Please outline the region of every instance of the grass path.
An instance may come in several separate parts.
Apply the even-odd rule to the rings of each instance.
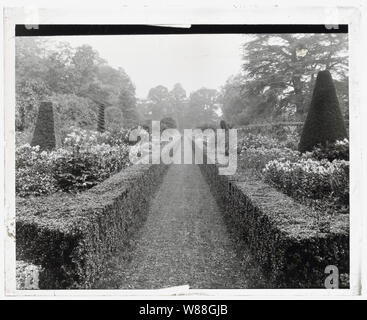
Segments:
[[[248,265],[249,257],[239,257],[234,249],[235,245],[231,240],[221,213],[198,166],[194,165],[171,165],[160,187],[151,203],[150,211],[144,224],[138,231],[135,244],[128,261],[115,260],[114,273],[118,275],[119,282],[115,286],[121,289],[155,289],[188,284],[192,288],[210,289],[237,288],[251,288],[252,266]]]

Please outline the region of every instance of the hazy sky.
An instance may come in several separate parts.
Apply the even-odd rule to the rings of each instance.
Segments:
[[[235,74],[241,70],[241,46],[245,40],[244,35],[234,34],[226,34],[220,35],[211,34],[207,35],[132,35],[110,36],[77,36],[50,38],[52,42],[67,41],[73,46],[88,44],[98,51],[101,57],[114,67],[123,67],[136,86],[136,93],[139,98],[145,98],[150,88],[159,85],[164,85],[170,90],[176,82],[180,82],[188,94],[193,91],[203,87],[219,89],[230,75]]]

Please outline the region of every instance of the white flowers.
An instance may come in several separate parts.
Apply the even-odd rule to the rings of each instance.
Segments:
[[[348,183],[349,179],[349,161],[341,160],[335,160],[331,162],[325,159],[321,160],[307,159],[302,158],[297,161],[285,161],[273,160],[268,163],[263,170],[264,175],[266,180],[278,186],[286,192],[286,193],[313,198],[321,198],[329,196],[332,193],[344,193],[349,191],[345,191],[345,185],[335,185],[333,182],[336,178]],[[341,190],[336,190],[336,188],[341,188]]]
[[[50,151],[40,151],[39,146],[32,147],[28,143],[16,148],[16,189],[17,195],[23,196],[49,194],[59,189],[64,190],[66,181],[69,189],[80,189],[80,186],[86,187],[90,187],[105,179],[114,173],[129,165],[129,147],[124,143],[122,139],[116,138],[111,142],[111,133],[102,133],[75,128],[65,138],[63,147]],[[59,182],[64,178],[64,182]],[[122,136],[126,133],[122,132]]]

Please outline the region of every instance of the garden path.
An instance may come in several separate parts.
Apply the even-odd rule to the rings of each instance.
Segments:
[[[121,289],[153,289],[184,285],[188,285],[192,288],[228,288],[246,288],[250,287],[253,265],[250,261],[250,255],[240,258],[235,250],[236,246],[227,230],[223,216],[198,166],[194,165],[171,165],[151,204],[147,219],[136,235],[136,242],[129,258],[128,262],[117,259],[115,266],[120,283],[115,285]]]

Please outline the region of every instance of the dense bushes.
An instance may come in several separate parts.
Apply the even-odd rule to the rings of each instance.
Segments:
[[[347,139],[323,145],[319,145],[310,152],[303,153],[287,147],[292,140],[289,136],[286,140],[277,140],[272,136],[268,136],[261,134],[253,134],[249,133],[240,140],[238,148],[240,152],[238,167],[239,171],[245,170],[254,174],[289,195],[307,204],[315,205],[323,210],[329,211],[336,210],[340,212],[348,212],[349,208],[349,143]],[[322,200],[323,204],[317,201]]]
[[[21,196],[49,194],[58,190],[65,191],[75,191],[87,189],[106,179],[111,175],[130,165],[128,155],[130,150],[125,142],[127,131],[120,132],[120,135],[112,135],[108,133],[101,134],[96,132],[79,129],[75,129],[69,133],[64,141],[63,147],[52,151],[40,151],[39,146],[33,147],[27,144],[16,148],[16,190],[18,195]]]
[[[129,167],[101,183],[94,188],[78,194],[61,193],[41,197],[17,198],[16,243],[16,254],[17,260],[25,260],[42,268],[39,278],[39,289],[82,288],[92,288],[94,283],[107,269],[109,260],[121,246],[126,246],[133,231],[142,223],[147,212],[150,197],[161,181],[166,169],[165,165],[141,165]]]
[[[265,181],[269,182],[287,194],[297,198],[325,199],[333,197],[336,201],[343,205],[348,205],[349,201],[349,162],[342,160],[335,160],[331,162],[325,159],[321,160],[305,159],[301,159],[294,162],[287,160],[274,160],[269,162],[264,168]]]
[[[53,168],[52,161],[50,157],[51,152],[44,151],[40,151],[39,146],[33,147],[28,144],[16,148],[16,194],[20,196],[25,196],[32,195],[37,196],[50,193],[56,191],[56,181],[53,175]]]
[[[347,134],[335,89],[331,75],[329,71],[325,70],[318,73],[310,107],[304,126],[299,146],[300,152],[311,151],[316,146],[320,144],[324,146],[327,142],[332,143],[338,140],[342,140],[347,137]]]
[[[319,145],[315,147],[312,151],[312,156],[316,159],[320,160],[323,159],[327,159],[330,161],[332,161],[336,159],[349,161],[349,143],[348,139],[343,139],[345,140],[338,140],[333,143],[328,142],[324,145]]]
[[[271,148],[259,147],[258,148],[250,147],[241,151],[240,158],[239,169],[249,169],[254,173],[259,176],[263,176],[263,170],[268,162],[277,159],[290,159],[295,160],[299,158],[299,153],[291,149],[287,148],[283,148],[275,147]]]
[[[342,277],[348,279],[349,267],[349,219],[348,215],[321,216],[312,208],[296,201],[255,177],[245,177],[245,181],[236,181],[236,177],[219,175],[217,165],[202,164],[200,168],[208,183],[211,191],[222,207],[228,225],[237,236],[246,243],[246,250],[249,249],[262,270],[267,279],[267,288],[324,288],[325,266],[336,265]],[[340,287],[348,287],[348,282],[342,282]]]

